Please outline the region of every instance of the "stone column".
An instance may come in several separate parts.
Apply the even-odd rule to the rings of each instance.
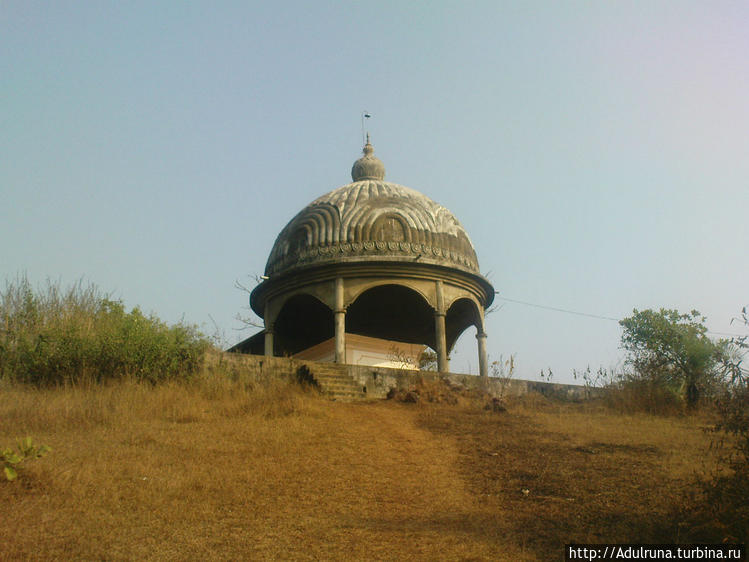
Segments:
[[[344,285],[343,278],[339,277],[335,279],[335,308],[334,312],[335,320],[335,363],[346,363],[345,333],[345,312],[344,303]]]
[[[274,321],[270,317],[269,304],[267,301],[265,305],[264,318],[265,331],[264,344],[264,355],[271,357],[274,355]]]
[[[274,353],[274,334],[271,326],[269,329],[266,325],[265,337],[264,342],[264,352],[265,356],[273,357]]]
[[[482,329],[477,332],[476,336],[478,343],[479,374],[483,378],[488,380],[488,362],[486,344],[487,335]]]
[[[444,304],[443,286],[442,281],[436,281],[436,293],[437,309],[435,312],[435,335],[438,367],[438,372],[449,372],[449,366],[447,356],[446,335],[445,318],[446,314]]]

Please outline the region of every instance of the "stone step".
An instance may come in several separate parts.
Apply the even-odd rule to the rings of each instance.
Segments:
[[[319,375],[316,373],[311,374],[316,380],[321,381],[332,383],[346,383],[357,384],[351,377],[332,377],[324,375]]]
[[[350,378],[350,375],[345,371],[336,370],[328,369],[311,369],[310,372],[318,373],[322,375],[335,376],[342,376]]]
[[[319,385],[325,394],[333,400],[342,401],[353,401],[361,399],[366,396],[361,387],[348,373],[346,367],[334,364],[317,364],[313,366],[309,366],[309,370],[313,378]]]
[[[346,366],[333,363],[315,363],[309,362],[306,366],[310,374],[320,387],[324,394],[333,400],[342,401],[352,401],[359,400],[367,397],[361,386],[348,374],[348,370]]]
[[[330,396],[330,400],[334,402],[341,402],[345,403],[350,402],[358,402],[364,398],[363,396]]]
[[[312,372],[315,377],[328,379],[335,380],[353,380],[350,376],[345,374],[316,372]]]
[[[321,385],[321,388],[325,391],[335,393],[350,393],[363,394],[362,390],[358,387],[348,386],[341,386]]]
[[[346,374],[330,373],[314,372],[313,370],[312,374],[319,377],[329,379],[353,380],[353,378]]]
[[[330,381],[322,380],[318,379],[318,384],[327,388],[333,388],[348,389],[358,391],[362,390],[360,386],[352,381]]]
[[[344,394],[349,395],[364,396],[363,392],[357,388],[323,388],[323,392],[327,392],[329,394]]]
[[[332,389],[324,391],[328,394],[336,395],[349,396],[362,396],[363,394],[361,392],[349,389],[333,390]]]
[[[333,382],[334,381],[338,382],[341,381],[354,381],[351,377],[346,376],[334,375],[330,375],[318,373],[311,373],[316,379],[329,381]]]
[[[334,378],[345,378],[350,379],[351,377],[345,372],[336,371],[320,370],[312,370],[311,372],[318,376],[322,376]]]

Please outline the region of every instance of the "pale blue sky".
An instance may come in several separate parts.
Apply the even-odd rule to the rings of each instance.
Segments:
[[[350,181],[350,167],[361,151],[361,112],[367,109],[375,152],[386,164],[386,179],[417,189],[452,210],[470,233],[482,268],[503,297],[620,319],[636,308],[700,309],[714,332],[738,332],[730,320],[749,300],[749,5],[745,2],[260,2],[45,2],[0,0],[0,279],[25,271],[35,284],[49,277],[69,283],[83,277],[113,295],[171,322],[183,319],[212,331],[211,316],[232,344],[247,335],[232,318],[247,302],[233,284],[261,273],[276,235],[291,217],[316,197]],[[572,369],[615,365],[620,358],[618,323],[507,303],[487,318],[491,358],[516,354],[517,377],[533,378],[550,366],[557,381],[570,381]],[[452,363],[454,370],[477,370],[472,329],[462,338]]]

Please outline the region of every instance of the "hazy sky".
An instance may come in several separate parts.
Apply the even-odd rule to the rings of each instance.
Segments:
[[[83,277],[131,306],[137,305],[172,323],[183,319],[213,332],[212,317],[230,344],[246,337],[233,317],[247,304],[246,295],[234,288],[235,279],[254,285],[279,231],[305,204],[350,180],[351,163],[361,155],[361,111],[373,114],[368,124],[376,154],[385,162],[387,180],[417,189],[452,210],[472,237],[483,271],[504,298],[614,318],[645,308],[699,309],[713,332],[741,332],[729,322],[749,300],[749,2],[527,2],[45,2],[0,0],[0,279],[26,272],[34,284],[50,277],[67,284]],[[551,368],[557,381],[570,381],[572,369],[616,365],[621,357],[618,323],[497,300],[500,308],[486,318],[490,359],[515,354],[518,378],[536,378],[541,368]],[[473,328],[460,339],[452,370],[478,370]]]

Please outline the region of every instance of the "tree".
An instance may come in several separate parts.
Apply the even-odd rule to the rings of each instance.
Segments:
[[[689,407],[695,407],[703,391],[718,373],[724,348],[723,342],[714,343],[706,334],[705,320],[696,309],[687,314],[681,314],[675,310],[662,309],[657,312],[652,310],[636,311],[629,317],[619,322],[624,329],[621,340],[622,346],[629,354],[627,361],[633,368],[636,375],[670,388],[684,396]]]
[[[694,512],[698,519],[698,528],[704,528],[702,521],[713,522],[711,526],[717,531],[714,536],[694,537],[698,540],[741,542],[749,541],[749,509],[746,504],[749,493],[749,372],[745,360],[749,354],[749,314],[745,305],[738,320],[747,334],[735,336],[728,341],[723,359],[725,365],[723,386],[715,401],[717,421],[713,430],[716,434],[712,444],[713,450],[717,452],[718,468],[710,478],[701,482],[704,498],[700,498]]]
[[[745,363],[745,359],[749,353],[749,334],[745,335],[737,335],[725,342],[725,353],[723,358],[724,366],[724,370],[728,378],[729,388],[734,387],[744,387],[749,386],[749,368]],[[733,318],[731,323],[736,322],[743,325],[745,329],[749,329],[749,313],[746,305],[742,309],[740,318]]]

